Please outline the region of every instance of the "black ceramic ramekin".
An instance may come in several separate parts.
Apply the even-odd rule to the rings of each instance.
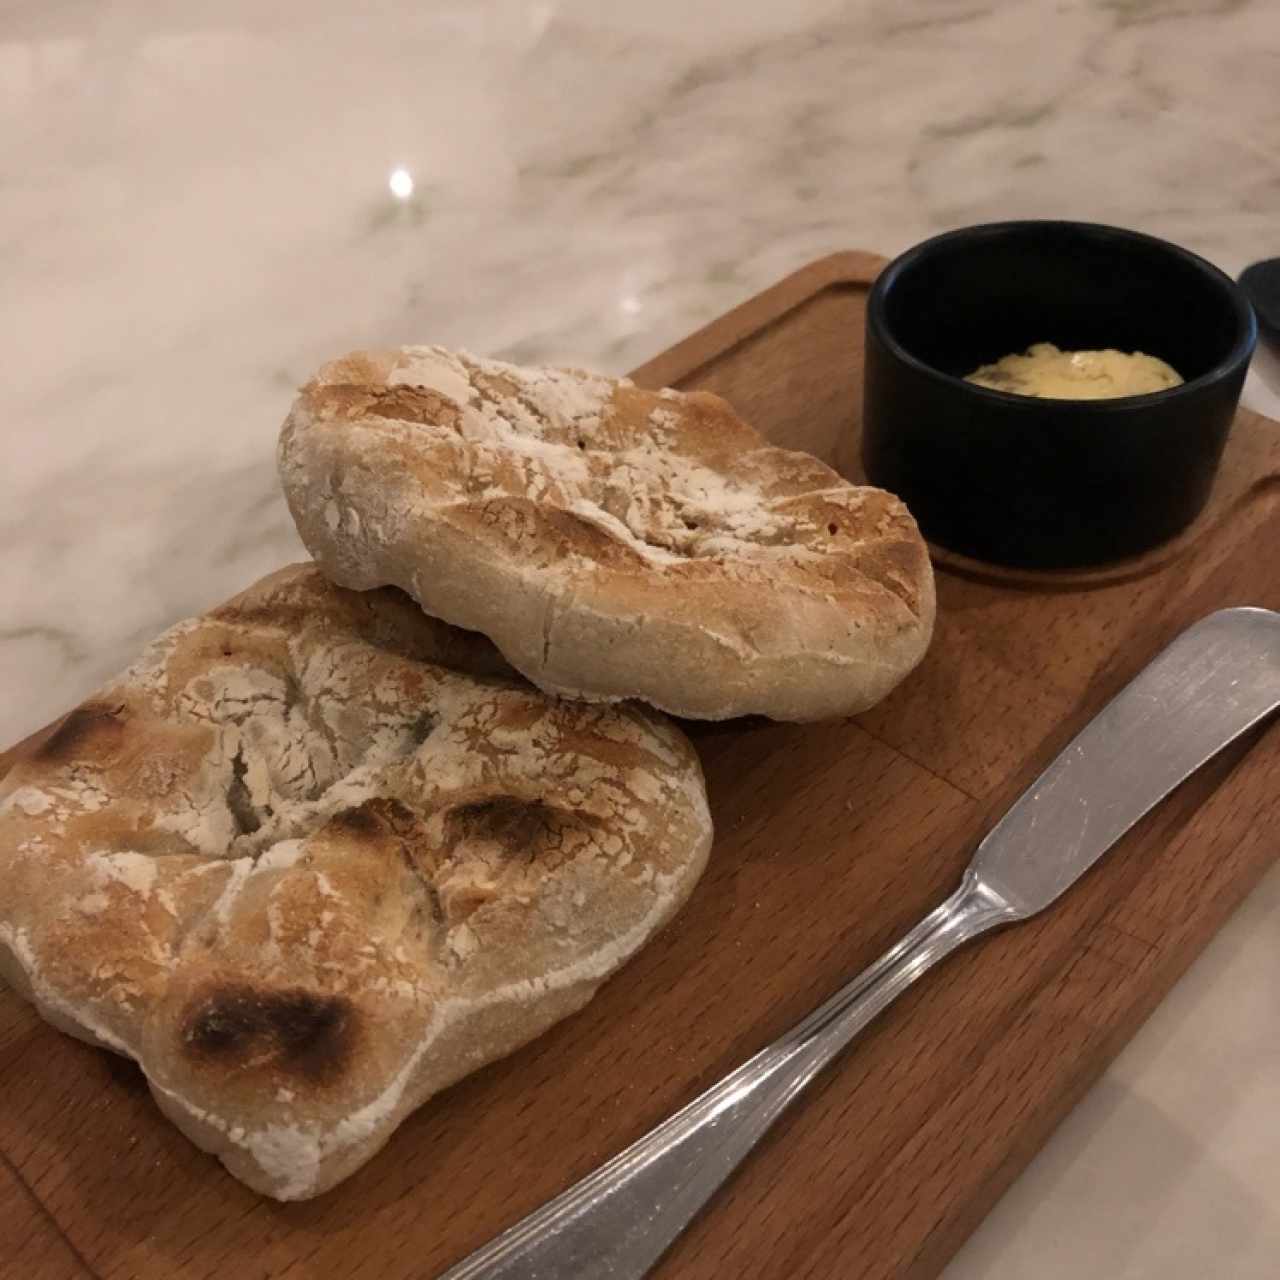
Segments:
[[[1224,273],[1188,250],[1144,234],[1099,225],[1060,221],[1025,221],[982,225],[938,236],[900,255],[878,276],[868,302],[862,463],[871,482],[897,494],[908,504],[927,538],[954,551],[999,564],[1039,568],[1079,567],[1137,554],[1175,535],[1204,507],[1230,429],[1257,334],[1253,312],[1243,294]],[[1114,348],[1159,356],[1183,376],[1184,385],[1148,395],[1089,401],[1031,398],[979,387],[963,380],[973,369],[1045,341],[1067,350]]]

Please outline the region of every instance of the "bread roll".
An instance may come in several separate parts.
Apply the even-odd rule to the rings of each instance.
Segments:
[[[581,1006],[683,903],[704,867],[712,834],[698,760],[679,730],[652,711],[550,700],[514,676],[486,640],[429,618],[396,590],[358,595],[332,587],[312,565],[275,573],[219,609],[174,627],[0,780],[0,972],[59,1028],[138,1060],[164,1113],[253,1189],[284,1200],[314,1196],[372,1157],[406,1115],[455,1079],[516,1048]]]
[[[489,636],[514,667],[547,692],[591,700],[640,699],[681,716],[719,719],[750,713],[800,721],[853,714],[882,699],[925,653],[934,620],[933,582],[925,545],[903,503],[881,490],[853,485],[810,455],[771,447],[714,394],[642,391],[630,383],[573,371],[521,368],[424,346],[354,354],[326,365],[298,397],[281,433],[279,460],[283,486],[302,539],[327,575],[347,588],[399,585],[433,615]]]

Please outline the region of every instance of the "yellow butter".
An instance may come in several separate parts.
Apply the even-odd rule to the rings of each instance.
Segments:
[[[1152,393],[1180,385],[1184,380],[1170,365],[1156,357],[1141,352],[1127,353],[1114,349],[1075,351],[1063,351],[1050,343],[1036,343],[1023,354],[1010,354],[967,375],[965,380],[980,386],[1010,393],[1041,398],[1100,399]]]

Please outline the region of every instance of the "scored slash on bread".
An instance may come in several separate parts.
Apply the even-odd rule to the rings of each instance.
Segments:
[[[513,675],[488,641],[430,618],[394,589],[359,595],[330,585],[313,566],[295,566],[268,577],[220,608],[174,627],[148,647],[136,665],[75,712],[0,782],[0,972],[60,1029],[138,1059],[160,1106],[185,1133],[254,1189],[287,1200],[319,1194],[370,1158],[409,1112],[452,1081],[523,1044],[580,1006],[685,900],[704,867],[712,835],[698,759],[684,736],[663,717],[638,706],[594,706],[548,699]]]
[[[282,430],[278,459],[284,491],[305,546],[335,583],[363,590],[392,583],[411,594],[427,613],[489,636],[512,665],[548,692],[597,701],[636,697],[681,716],[718,719],[751,713],[800,722],[859,712],[882,698],[923,657],[934,623],[934,590],[927,549],[905,505],[882,490],[852,484],[810,455],[771,447],[717,395],[641,390],[629,382],[569,370],[521,368],[428,346],[353,354],[326,365],[299,396]]]

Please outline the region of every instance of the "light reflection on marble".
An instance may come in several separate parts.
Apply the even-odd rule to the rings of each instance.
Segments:
[[[430,339],[515,359],[570,361],[621,372],[810,258],[853,245],[891,253],[938,229],[1003,216],[1080,216],[1148,229],[1198,249],[1230,271],[1280,250],[1279,10],[1267,0],[866,0],[652,0],[604,5],[581,0],[388,0],[361,8],[320,0],[173,7],[150,0],[15,0],[0,18],[0,346],[7,360],[0,396],[5,465],[0,470],[0,742],[32,730],[113,673],[162,625],[217,601],[300,551],[274,483],[273,438],[294,386],[325,356],[359,345]],[[1142,1036],[955,1264],[954,1276],[1205,1275],[1202,1245],[1222,1234],[1248,1237],[1228,1275],[1273,1276],[1280,1225],[1267,1188],[1280,1185],[1280,1149],[1257,1136],[1280,1131],[1274,1063],[1280,1019],[1264,977],[1280,963],[1276,877]],[[1188,1061],[1241,1104],[1233,1124],[1181,1080]],[[1213,1068],[1195,1055],[1194,1017],[1235,1046],[1241,1061]],[[1102,1223],[1123,1187],[1139,1182],[1122,1227]],[[1280,417],[1280,397],[1254,376],[1249,401]],[[412,175],[411,195],[391,191],[396,169]],[[1260,371],[1280,390],[1280,365],[1271,357]]]

